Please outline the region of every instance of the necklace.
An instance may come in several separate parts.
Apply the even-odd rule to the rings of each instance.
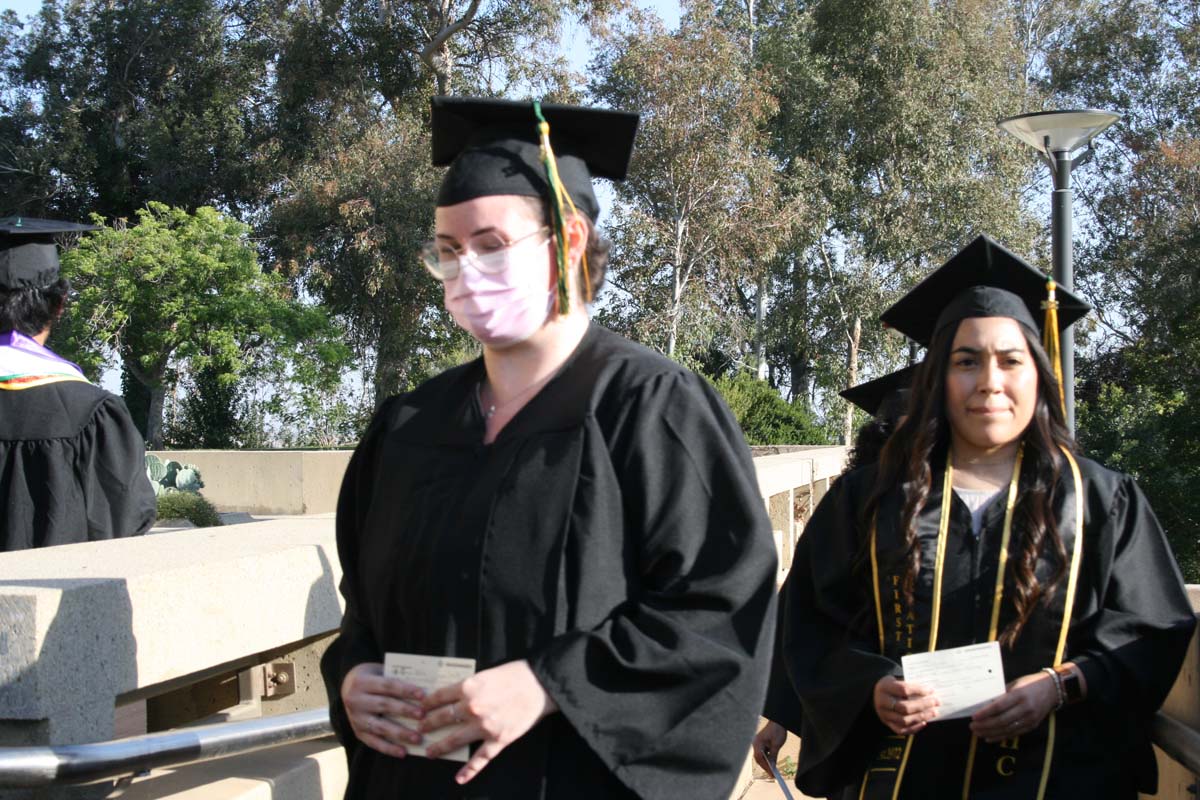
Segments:
[[[488,403],[485,407],[484,392],[486,378],[477,385],[477,395],[481,409],[486,420],[490,421],[499,411],[507,408],[523,398],[535,389],[546,383],[556,372],[552,372],[527,386],[511,398],[500,404]]]

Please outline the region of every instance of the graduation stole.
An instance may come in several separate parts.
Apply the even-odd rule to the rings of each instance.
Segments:
[[[88,382],[75,365],[63,359],[28,337],[13,331],[0,334],[0,355],[0,390],[17,391],[59,382],[70,381]]]
[[[1052,711],[1046,719],[1043,754],[1036,782],[1028,770],[1018,770],[1019,736],[985,748],[997,750],[994,769],[1001,781],[991,780],[989,786],[979,786],[974,769],[980,743],[975,735],[970,735],[962,786],[962,800],[972,798],[1025,796],[1043,800],[1052,763],[1056,730],[1056,712]],[[889,733],[879,751],[864,773],[859,794],[860,800],[897,800],[914,742],[914,735],[902,736]],[[1083,542],[1083,494],[1081,473],[1073,455],[1065,448],[1060,448],[1071,471],[1073,490],[1073,514],[1071,552],[1062,617],[1058,630],[1052,666],[1062,664],[1076,594]],[[952,456],[948,453],[943,483],[933,582],[933,591],[928,651],[937,650],[942,594],[942,576],[949,533],[953,474]],[[1024,445],[1018,450],[1008,490],[989,628],[988,642],[997,640],[1004,585]],[[886,633],[880,576],[876,525],[872,524],[870,536],[870,558],[880,654],[886,655]]]

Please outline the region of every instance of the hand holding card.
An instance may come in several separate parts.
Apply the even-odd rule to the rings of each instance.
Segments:
[[[937,719],[942,720],[969,716],[992,700],[1005,693],[1005,683],[999,645],[996,641],[903,656],[901,660],[905,681],[916,683],[932,689],[940,704]]]

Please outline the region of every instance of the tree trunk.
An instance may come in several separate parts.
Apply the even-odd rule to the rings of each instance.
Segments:
[[[792,345],[789,361],[791,392],[791,401],[802,397],[808,409],[812,409],[813,377],[813,366],[810,347],[809,294],[809,274],[807,264],[801,259],[792,258],[791,282],[792,286],[790,333],[789,339],[801,343]]]
[[[853,324],[850,332],[847,356],[847,387],[851,387],[857,384],[858,353],[861,336],[861,318],[856,314],[853,319]],[[853,404],[847,403],[845,412],[844,433],[844,444],[849,447],[853,442],[853,424],[854,408]]]
[[[768,367],[766,354],[765,329],[765,321],[768,298],[767,279],[766,274],[758,278],[755,329],[755,351],[757,374],[758,380],[766,380],[768,376]]]
[[[163,446],[163,412],[166,388],[160,381],[159,383],[148,387],[150,396],[149,410],[147,420],[147,449],[161,450]]]

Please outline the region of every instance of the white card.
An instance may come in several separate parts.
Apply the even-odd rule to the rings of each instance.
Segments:
[[[905,682],[915,683],[933,689],[940,702],[936,721],[969,716],[1006,691],[999,644],[995,641],[930,652],[906,655],[901,658]]]
[[[396,653],[385,653],[384,676],[396,678],[419,687],[427,693],[464,680],[475,673],[475,660],[471,659]],[[404,744],[409,755],[425,756],[428,745],[439,741],[459,729],[462,725],[451,725],[424,735],[425,744],[420,745]],[[465,745],[440,757],[442,759],[465,762],[469,759],[469,748]],[[399,724],[411,727],[412,720],[396,719]]]

